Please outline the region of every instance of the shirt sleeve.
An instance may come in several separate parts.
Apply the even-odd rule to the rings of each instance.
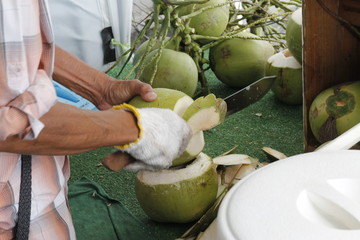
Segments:
[[[56,103],[56,96],[54,87],[51,80],[44,70],[38,70],[34,82],[22,93],[15,98],[5,106],[0,108],[0,140],[4,140],[11,135],[26,133],[24,139],[32,139],[36,138],[44,127],[44,124],[38,119],[43,115],[50,110],[50,108]]]

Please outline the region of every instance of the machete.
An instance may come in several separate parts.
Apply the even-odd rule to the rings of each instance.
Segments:
[[[241,110],[247,107],[261,99],[270,90],[272,85],[276,78],[276,76],[267,76],[258,80],[246,87],[224,98],[225,101],[227,105],[227,111],[226,116],[228,116]]]
[[[246,87],[224,98],[227,105],[227,110],[226,117],[243,109],[247,107],[261,99],[270,90],[272,85],[276,78],[276,76],[267,76],[260,79]],[[133,157],[126,153],[117,151],[102,159],[102,165],[108,169],[112,171],[118,171],[124,167],[128,164],[135,160]]]

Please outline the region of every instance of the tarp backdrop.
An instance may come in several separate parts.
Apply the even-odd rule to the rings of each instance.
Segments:
[[[131,45],[131,32],[132,12],[133,0],[51,0],[49,3],[55,37],[56,44],[78,57],[90,65],[100,70],[104,71],[109,67],[109,63],[114,61],[126,49]],[[121,48],[112,46],[111,41],[112,37],[124,46],[123,51]]]

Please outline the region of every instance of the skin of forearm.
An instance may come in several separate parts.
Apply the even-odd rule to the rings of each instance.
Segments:
[[[23,154],[44,155],[65,155],[81,153],[98,148],[118,145],[122,145],[133,142],[138,138],[139,130],[136,124],[136,120],[132,113],[122,110],[93,111],[82,109],[69,105],[60,103],[56,103],[54,107],[40,119],[45,125],[44,129],[42,130],[37,138],[33,140],[23,140],[16,136],[12,136],[3,141],[0,141],[0,152],[6,152]]]
[[[103,96],[102,96],[105,91],[106,85],[104,80],[109,78],[106,74],[91,67],[79,59],[75,57],[69,53],[63,50],[59,47],[55,47],[55,64],[53,76],[52,76],[54,80],[65,86],[81,96],[89,100],[96,105],[100,102]]]

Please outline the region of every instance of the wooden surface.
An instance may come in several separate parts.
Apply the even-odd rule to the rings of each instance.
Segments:
[[[355,25],[360,26],[360,1],[358,0],[343,0],[339,2],[339,16]]]
[[[340,83],[350,81],[360,80],[360,43],[359,38],[352,33],[341,23],[323,9],[316,0],[303,0],[303,66],[304,88],[304,141],[305,151],[312,151],[319,145],[311,132],[308,119],[308,110],[313,100],[321,91]],[[330,0],[326,1],[322,0],[325,4],[332,12],[341,17],[346,16],[348,21],[353,21],[359,24],[360,18],[360,0]]]

